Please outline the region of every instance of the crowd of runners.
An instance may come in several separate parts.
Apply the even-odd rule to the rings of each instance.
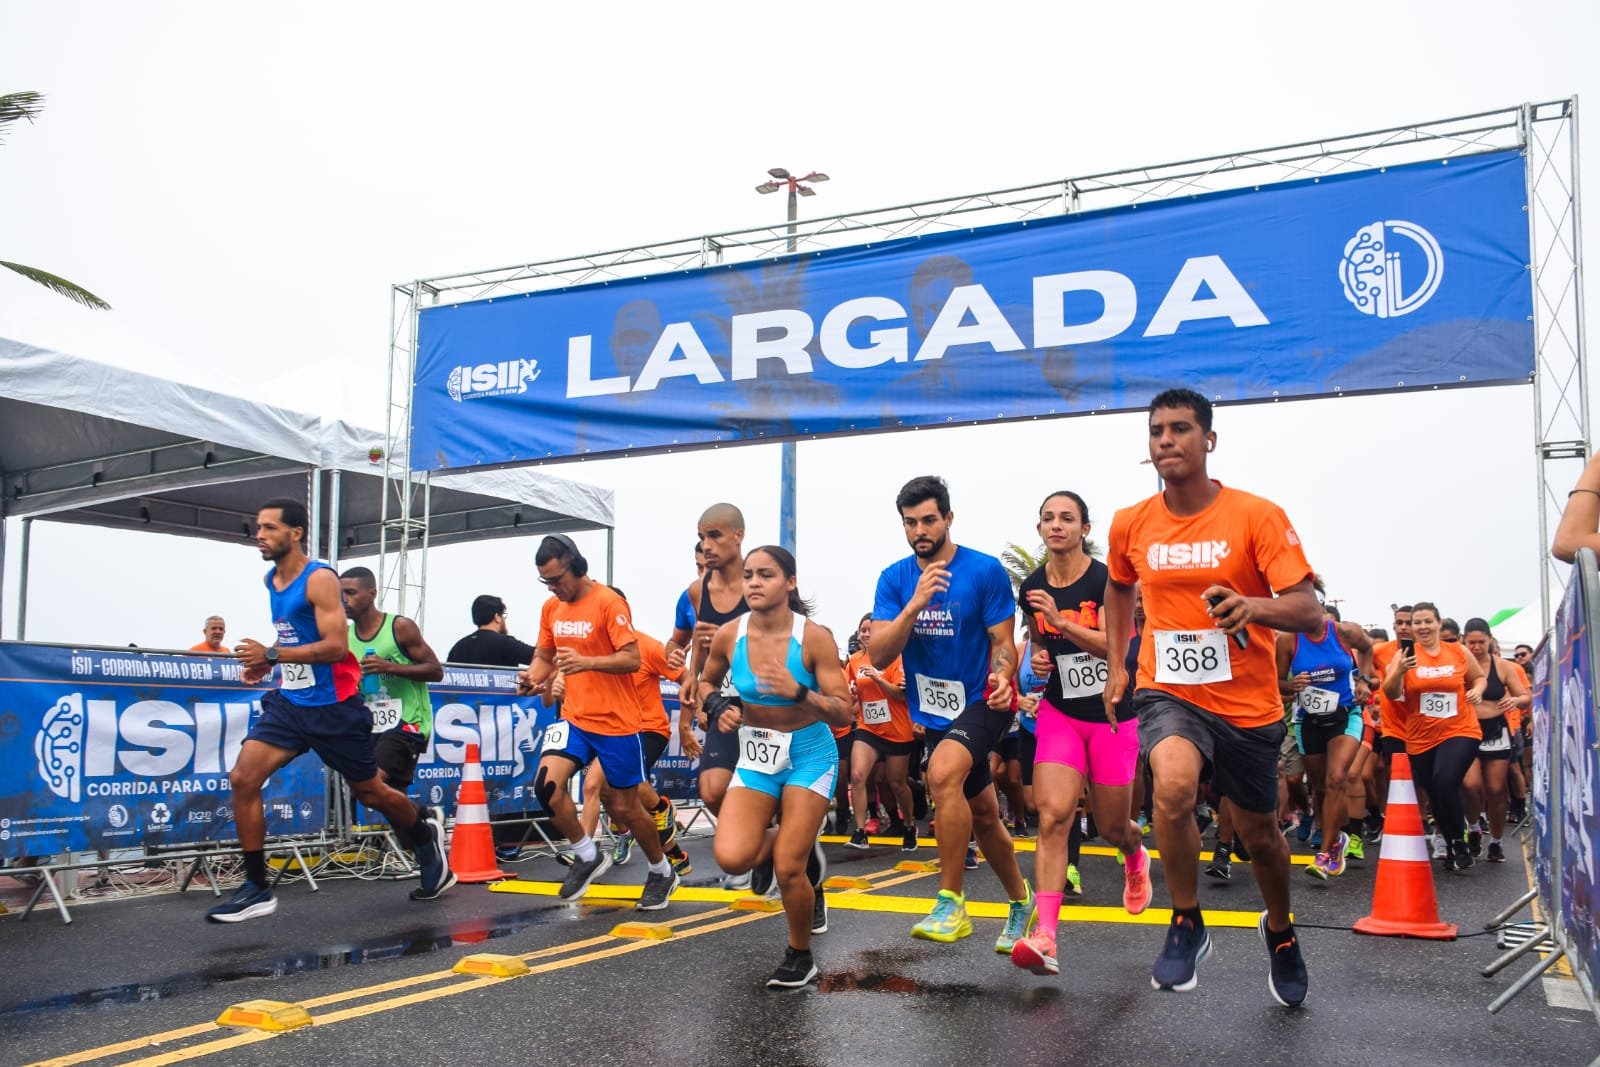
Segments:
[[[911,553],[882,570],[869,610],[843,640],[810,617],[795,556],[779,546],[746,547],[740,509],[721,502],[703,512],[695,541],[695,567],[665,644],[638,631],[623,593],[594,579],[578,546],[559,534],[542,539],[534,561],[549,594],[520,690],[560,704],[560,719],[542,735],[534,793],[568,847],[560,897],[575,901],[637,846],[649,867],[638,908],[663,910],[689,868],[672,803],[651,788],[651,770],[676,733],[684,755],[698,759],[698,796],[715,821],[714,856],[729,888],[781,897],[788,937],[769,987],[802,987],[819,976],[811,941],[828,930],[823,832],[849,835],[845,847],[917,849],[924,824],[937,843],[939,893],[909,936],[949,944],[972,935],[963,882],[982,857],[1010,901],[994,951],[1037,975],[1059,975],[1066,946],[1062,901],[1082,894],[1081,846],[1098,837],[1121,854],[1123,909],[1136,916],[1152,904],[1150,841],[1158,848],[1171,916],[1150,973],[1156,990],[1191,991],[1212,944],[1198,896],[1201,877],[1228,880],[1246,863],[1266,904],[1259,921],[1272,997],[1291,1008],[1307,997],[1308,970],[1291,918],[1291,840],[1315,852],[1302,877],[1318,883],[1343,876],[1381,837],[1390,757],[1407,753],[1443,871],[1505,861],[1504,832],[1527,814],[1528,646],[1505,658],[1482,618],[1459,625],[1427,600],[1396,606],[1387,627],[1367,629],[1339,617],[1283,509],[1209,477],[1206,458],[1216,445],[1210,402],[1190,390],[1162,392],[1149,406],[1149,453],[1162,490],[1110,519],[1103,561],[1090,553],[1091,503],[1069,488],[1048,493],[1037,508],[1043,563],[1015,580],[999,559],[955,542],[953,503],[940,477],[913,477],[893,501]],[[229,923],[272,913],[257,800],[267,775],[312,748],[415,848],[422,880],[411,896],[428,900],[450,889],[443,813],[405,798],[432,726],[425,688],[443,669],[411,620],[377,611],[372,573],[357,567],[340,577],[303,554],[304,508],[275,500],[261,509],[259,538],[278,637],[270,647],[247,639],[235,651],[251,681],[280,673],[231,775],[248,880],[210,919]],[[662,680],[680,684],[680,715],[672,724],[660,697]],[[1035,838],[1030,878],[1014,842]],[[568,781],[581,770],[585,804],[575,804]],[[597,835],[601,808],[610,820],[610,845]]]

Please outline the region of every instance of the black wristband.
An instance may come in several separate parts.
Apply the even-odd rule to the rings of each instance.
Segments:
[[[803,703],[805,699],[811,692],[810,688],[803,683],[799,683],[799,688],[798,693],[793,697],[792,704],[797,705]]]

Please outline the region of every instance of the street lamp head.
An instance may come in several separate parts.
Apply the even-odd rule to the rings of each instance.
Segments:
[[[757,185],[755,188],[758,193],[765,194],[775,193],[783,187],[775,182],[768,182]]]
[[[827,174],[819,172],[813,172],[798,180],[805,182],[824,182],[830,180]]]
[[[816,195],[815,190],[807,186],[802,185],[797,187],[797,192],[802,196],[808,197]]]
[[[784,168],[780,167],[776,167],[768,169],[768,174],[775,179],[783,180],[787,180],[791,178],[791,174]]]

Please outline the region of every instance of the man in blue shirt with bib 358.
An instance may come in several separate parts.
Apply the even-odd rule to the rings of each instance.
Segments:
[[[1025,936],[1034,919],[1033,892],[1021,874],[1012,840],[1001,819],[989,769],[988,753],[1011,726],[1017,704],[1012,680],[1017,666],[1014,638],[1015,601],[1008,575],[998,558],[955,545],[948,537],[953,518],[947,485],[937,476],[920,476],[905,484],[895,500],[912,554],[883,570],[877,586],[869,651],[874,668],[882,670],[900,656],[906,676],[906,698],[913,722],[923,728],[930,753],[927,780],[936,804],[935,832],[941,861],[941,888],[932,912],[912,929],[912,937],[949,944],[973,932],[962,893],[967,845],[974,834],[1012,904],[995,951],[1008,956],[1016,940]]]

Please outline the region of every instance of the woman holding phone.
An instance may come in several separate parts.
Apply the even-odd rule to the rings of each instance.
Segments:
[[[726,675],[738,692],[742,705],[727,702],[707,728],[739,733],[738,762],[720,813],[714,843],[715,860],[724,871],[737,875],[765,862],[772,864],[787,920],[788,946],[783,960],[766,983],[769,988],[801,988],[819,975],[810,950],[811,934],[826,931],[826,906],[820,890],[826,867],[817,838],[832,801],[840,760],[831,728],[851,725],[855,715],[832,635],[807,618],[810,608],[797,592],[795,559],[785,548],[765,545],[746,554],[744,562],[744,598],[751,612],[721,626],[714,635],[700,683],[702,697],[718,692]],[[771,825],[781,809],[780,825]]]
[[[1441,641],[1441,617],[1435,604],[1420,601],[1411,607],[1411,643],[1402,640],[1383,678],[1382,691],[1400,709],[1407,753],[1416,783],[1428,793],[1437,826],[1446,843],[1445,870],[1464,870],[1474,864],[1465,839],[1462,781],[1477,759],[1482,733],[1475,710],[1480,703],[1487,678],[1476,660],[1460,645]]]

